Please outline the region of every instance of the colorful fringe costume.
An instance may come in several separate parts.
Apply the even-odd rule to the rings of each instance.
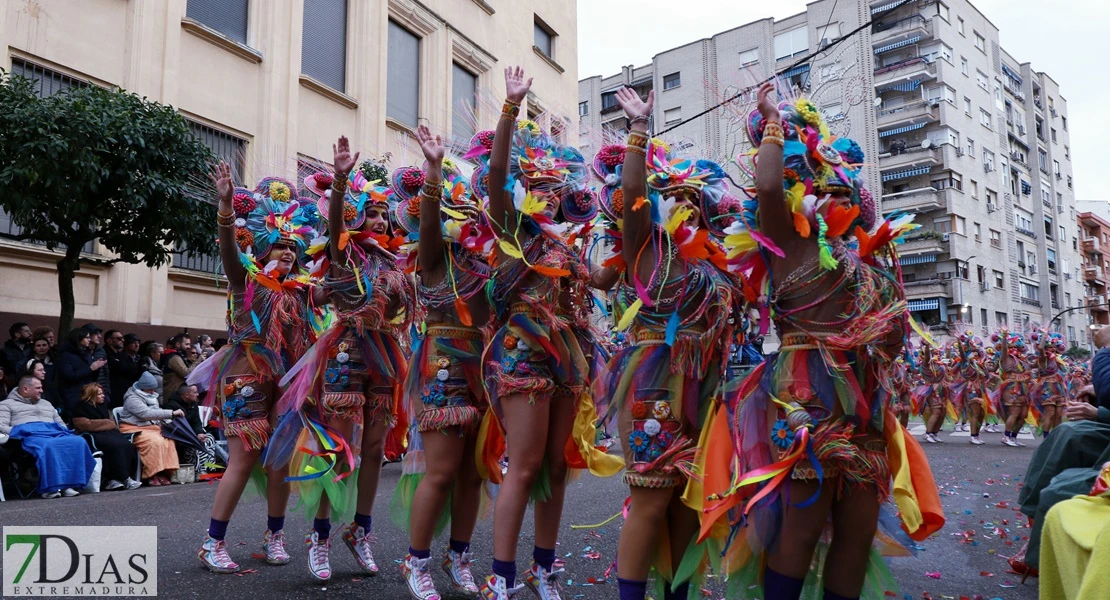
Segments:
[[[1003,329],[992,334],[992,340],[995,344],[995,351],[998,358],[999,371],[1001,379],[998,389],[999,404],[1005,408],[1016,407],[1026,407],[1029,403],[1031,390],[1030,385],[1032,379],[1026,354],[1024,339],[1020,334]]]
[[[948,403],[949,394],[948,385],[949,368],[943,359],[942,354],[928,344],[922,344],[919,361],[921,384],[915,387],[913,393],[918,415],[923,415],[928,411],[939,408],[943,409]]]
[[[238,187],[234,193],[236,237],[240,247],[240,260],[247,273],[246,287],[242,293],[230,293],[227,316],[229,343],[197,367],[186,380],[207,390],[205,406],[217,406],[223,418],[225,436],[239,438],[248,452],[262,450],[271,436],[271,411],[279,395],[277,383],[290,364],[305,353],[313,338],[311,296],[309,292],[309,274],[302,265],[282,279],[275,273],[276,262],[266,265],[260,263],[275,245],[286,245],[295,248],[301,265],[310,242],[316,238],[314,227],[318,219],[314,205],[301,205],[292,184],[276,178],[266,178],[253,191]]]
[[[984,367],[985,353],[981,339],[969,331],[960,334],[957,338],[955,346],[957,361],[951,369],[958,373],[960,382],[953,388],[954,405],[958,413],[958,420],[967,420],[972,405],[978,405],[984,417],[991,413],[991,404],[988,399],[988,377]]]
[[[728,542],[720,557],[722,573],[736,575],[729,583],[729,598],[744,597],[763,571],[766,554],[784,532],[780,520],[788,504],[805,507],[818,499],[790,497],[788,479],[801,479],[832,487],[837,499],[850,489],[873,488],[880,501],[894,498],[905,533],[889,526],[895,519],[881,515],[863,596],[880,599],[896,586],[878,555],[908,555],[909,536],[919,541],[939,529],[944,520],[934,482],[920,447],[899,424],[890,409],[892,366],[913,323],[904,299],[894,242],[914,227],[906,217],[883,222],[870,236],[877,210],[857,174],[864,157],[858,145],[846,138],[833,139],[815,106],[805,99],[780,107],[784,132],[784,184],[795,230],[802,239],[816,236],[817,253],[789,273],[774,272],[770,255],[786,256],[759,228],[758,200],[750,199],[739,221],[726,230],[730,264],[749,275],[745,293],[765,317],[773,318],[782,340],[780,348],[746,378],[735,397],[719,407],[708,423],[704,453],[698,464],[705,476],[699,490],[704,503],[701,538],[724,537]],[[805,583],[805,596],[820,596],[827,530]],[[766,123],[756,111],[749,120],[749,137],[758,150]],[[828,202],[829,194],[851,199],[851,208]],[[815,318],[815,307],[826,307],[827,320]],[[856,239],[850,246],[845,236],[852,230]]]
[[[1034,361],[1037,369],[1037,378],[1032,396],[1033,400],[1040,411],[1049,406],[1064,408],[1069,397],[1067,382],[1067,366],[1062,357],[1063,353],[1066,349],[1066,344],[1061,334],[1043,329],[1032,332],[1031,337],[1036,353]]]

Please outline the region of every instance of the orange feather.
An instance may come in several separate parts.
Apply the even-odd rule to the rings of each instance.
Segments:
[[[549,267],[541,265],[533,265],[532,269],[541,274],[550,277],[557,278],[571,275],[570,271],[561,268]]]
[[[454,303],[460,322],[465,326],[469,327],[473,326],[473,319],[466,301],[462,297],[457,297]]]
[[[809,222],[805,215],[798,212],[793,213],[793,223],[796,231],[802,238],[808,238],[811,233],[811,227]]]

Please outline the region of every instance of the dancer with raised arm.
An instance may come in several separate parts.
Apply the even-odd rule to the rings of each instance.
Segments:
[[[804,98],[780,104],[774,100],[775,87],[767,82],[758,91],[758,107],[748,120],[757,197],[726,239],[732,261],[750,273],[748,298],[775,321],[782,345],[744,380],[736,397],[719,410],[709,429],[702,472],[706,497],[701,536],[705,540],[729,528],[720,571],[734,574],[729,583],[729,597],[746,597],[762,575],[763,598],[799,599],[808,580],[814,587],[806,596],[838,600],[883,594],[890,575],[868,571],[884,561],[871,559],[884,501],[893,497],[905,530],[917,541],[929,536],[943,521],[936,490],[920,448],[898,423],[890,409],[891,368],[911,327],[893,241],[912,228],[907,217],[875,225],[878,210],[859,175],[865,156],[854,140],[832,137],[816,106]]]
[[[308,245],[315,237],[315,211],[302,208],[292,183],[278,178],[264,178],[253,191],[234,187],[229,166],[223,162],[211,176],[219,196],[218,223],[219,249],[229,288],[229,304],[227,316],[229,343],[190,374],[189,383],[199,383],[209,391],[205,404],[217,406],[228,442],[229,461],[216,492],[208,535],[197,555],[211,572],[234,573],[240,568],[228,555],[225,537],[228,522],[277,421],[278,413],[274,408],[280,393],[278,382],[292,363],[305,353],[312,339],[309,273],[304,267]],[[289,561],[283,528],[290,491],[285,469],[270,469],[266,472],[267,530],[264,537],[265,562],[281,566]]]
[[[926,431],[923,439],[929,443],[942,443],[945,441],[938,437],[945,419],[946,404],[949,393],[946,384],[949,369],[942,349],[934,348],[932,344],[926,342],[921,345],[919,360],[921,384],[915,387],[916,404],[925,422]]]
[[[998,361],[998,369],[1001,379],[998,395],[1005,417],[1003,445],[1018,447],[1026,445],[1017,438],[1022,427],[1029,409],[1032,378],[1030,371],[1030,359],[1027,354],[1025,343],[1022,335],[1003,328],[992,335]]]

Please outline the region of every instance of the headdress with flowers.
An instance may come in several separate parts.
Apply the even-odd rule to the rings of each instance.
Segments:
[[[253,191],[237,187],[233,193],[233,205],[235,212],[236,241],[241,252],[256,261],[261,261],[275,245],[286,245],[295,249],[302,265],[309,244],[316,236],[314,211],[305,211],[293,185],[283,178],[264,178]]]

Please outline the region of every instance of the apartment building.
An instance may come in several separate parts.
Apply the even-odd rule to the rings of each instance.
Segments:
[[[194,134],[232,164],[236,179],[251,186],[260,176],[277,174],[300,181],[311,163],[329,162],[334,139],[345,133],[364,156],[392,154],[394,167],[403,156],[415,161],[414,144],[401,144],[421,122],[465,144],[477,127],[493,127],[501,110],[474,101],[479,89],[503,94],[503,66],[520,63],[535,80],[528,108],[572,115],[577,67],[576,10],[575,0],[554,0],[540,4],[503,0],[157,0],[3,0],[0,4],[0,67],[39,80],[43,95],[76,85],[118,86],[177,108],[191,122]],[[75,281],[77,322],[146,324],[154,328],[222,330],[225,304],[217,257],[179,258],[166,268],[107,263],[105,251],[93,242]],[[0,325],[20,319],[50,324],[59,313],[53,253],[40,246],[0,239],[0,281],[21,284],[0,286]],[[0,211],[0,233],[18,233],[17,227]]]
[[[1055,80],[1010,56],[999,44],[999,29],[966,0],[820,1],[808,4],[806,12],[780,20],[756,21],[656,55],[650,65],[623,68],[621,74],[583,79],[579,87],[580,133],[627,126],[612,94],[624,84],[642,92],[657,90],[653,128],[658,131],[683,121],[752,83],[752,72],[764,77],[781,70],[790,84],[806,92],[821,108],[835,133],[855,138],[868,154],[869,166],[863,170],[870,189],[880,192],[883,213],[912,212],[923,226],[901,245],[906,290],[913,315],[941,336],[970,325],[982,333],[1001,325],[1018,328],[1049,324],[1072,340],[1083,343],[1087,317],[1078,310],[1053,319],[1064,308],[1083,305],[1085,295],[1076,222],[1066,102]],[[739,136],[751,100],[745,99],[676,129],[683,143],[710,157],[726,159],[747,149]],[[834,47],[829,45],[870,20],[871,24]],[[793,66],[797,59],[824,48],[811,62]]]
[[[1094,327],[1110,325],[1110,297],[1107,293],[1107,285],[1110,280],[1110,257],[1107,253],[1110,248],[1110,220],[1105,213],[1109,210],[1087,210],[1085,205],[1094,203],[1080,202],[1078,220],[1082,258],[1082,273],[1086,288],[1086,298],[1090,323]],[[1108,205],[1104,201],[1097,204]]]

